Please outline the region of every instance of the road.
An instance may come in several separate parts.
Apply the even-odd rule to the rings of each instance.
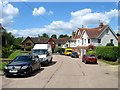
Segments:
[[[2,87],[5,88],[118,88],[118,68],[117,66],[113,66],[105,64],[101,62],[98,62],[98,64],[84,64],[81,60],[80,58],[72,58],[68,56],[60,55],[54,55],[53,62],[51,65],[42,67],[40,71],[35,71],[31,77],[15,77],[7,78],[4,76],[2,76]]]

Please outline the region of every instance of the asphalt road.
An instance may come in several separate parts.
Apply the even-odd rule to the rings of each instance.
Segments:
[[[118,88],[118,68],[117,66],[113,66],[105,64],[101,62],[98,62],[98,64],[84,64],[81,60],[80,58],[72,58],[68,56],[56,55],[54,55],[53,62],[51,65],[42,67],[40,71],[35,71],[31,77],[16,77],[6,78],[5,76],[1,76],[2,78],[2,88]]]

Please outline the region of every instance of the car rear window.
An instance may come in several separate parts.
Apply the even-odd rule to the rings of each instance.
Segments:
[[[88,55],[88,57],[95,58],[97,56],[93,55]]]

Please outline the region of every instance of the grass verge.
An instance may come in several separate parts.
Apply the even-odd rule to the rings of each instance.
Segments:
[[[22,55],[26,55],[30,53],[27,51],[16,50],[16,51],[11,54],[8,58],[8,59],[12,60],[13,59],[17,56]]]
[[[113,62],[100,59],[97,59],[100,61],[110,65],[120,65],[120,63],[117,62],[119,61]]]

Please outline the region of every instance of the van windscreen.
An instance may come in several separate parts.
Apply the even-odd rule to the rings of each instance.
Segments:
[[[47,54],[47,50],[45,49],[35,49],[37,50],[33,50],[33,54],[42,55]]]

